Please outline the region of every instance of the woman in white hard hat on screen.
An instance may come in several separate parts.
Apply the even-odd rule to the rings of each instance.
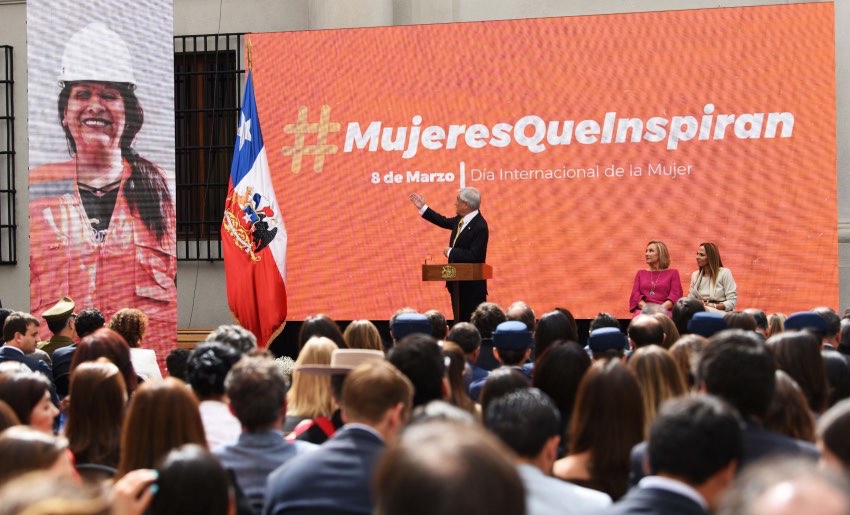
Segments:
[[[130,53],[126,45],[117,34],[100,22],[87,25],[70,39],[63,54],[58,111],[71,156],[69,161],[41,166],[30,171],[31,289],[33,312],[37,316],[63,296],[72,296],[81,306],[98,308],[108,316],[122,308],[131,307],[144,311],[149,317],[149,340],[165,344],[176,340],[174,324],[176,309],[176,250],[173,201],[162,170],[137,154],[132,145],[144,121],[143,111],[134,92],[136,85]]]

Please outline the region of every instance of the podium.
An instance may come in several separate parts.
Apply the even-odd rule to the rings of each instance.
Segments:
[[[448,282],[453,293],[453,313],[454,323],[458,322],[457,318],[460,312],[460,302],[459,281],[471,281],[492,279],[493,275],[493,271],[492,266],[485,263],[449,263],[445,264],[422,264],[422,281],[444,281]]]

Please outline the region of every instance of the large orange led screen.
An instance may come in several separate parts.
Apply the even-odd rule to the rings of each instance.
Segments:
[[[258,108],[277,196],[289,239],[286,269],[290,320],[323,311],[338,319],[385,319],[401,306],[452,312],[444,284],[421,282],[422,262],[440,262],[450,234],[422,220],[407,196],[416,191],[437,211],[453,216],[455,192],[464,185],[482,191],[481,211],[491,227],[487,261],[495,268],[487,299],[505,306],[521,298],[539,312],[565,305],[579,318],[592,318],[601,310],[625,318],[635,271],[644,267],[644,247],[651,238],[665,241],[686,288],[699,242],[714,241],[738,283],[738,309],[754,307],[787,313],[823,304],[835,306],[838,298],[833,4],[810,4],[249,35]]]

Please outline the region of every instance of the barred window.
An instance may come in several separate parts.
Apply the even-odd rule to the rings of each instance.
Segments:
[[[11,46],[1,45],[0,50],[0,265],[17,265],[17,250],[16,246],[17,224],[15,208],[16,204],[15,174],[14,109],[13,50]]]
[[[175,64],[175,114],[176,190],[178,261],[217,261],[222,260],[220,230],[241,103],[245,71],[242,66],[243,33],[208,35],[178,36],[174,38]]]

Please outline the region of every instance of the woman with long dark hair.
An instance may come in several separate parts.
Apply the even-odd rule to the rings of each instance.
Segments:
[[[118,464],[120,456],[120,438],[122,430],[127,396],[125,384],[119,368],[105,358],[101,358],[97,361],[81,363],[76,369],[71,380],[68,412],[65,433],[77,466],[87,471],[99,470],[104,471],[114,470]],[[96,473],[92,477],[100,477]]]
[[[635,375],[619,360],[598,361],[587,371],[580,383],[570,423],[569,455],[554,463],[553,474],[564,480],[607,493],[615,501],[624,495],[628,489],[629,461],[632,447],[643,440],[644,418],[640,389]]]
[[[691,274],[688,296],[703,302],[706,310],[718,312],[733,311],[737,302],[737,286],[730,270],[724,267],[717,247],[714,243],[706,242],[699,245],[696,255],[696,261],[699,268]]]
[[[138,154],[133,144],[144,123],[144,112],[136,95],[136,81],[128,48],[118,35],[101,23],[92,23],[80,30],[68,41],[63,56],[57,110],[71,157],[69,161],[44,165],[30,170],[31,284],[32,312],[37,316],[63,296],[70,296],[81,306],[97,306],[107,317],[127,306],[142,309],[150,318],[148,334],[151,341],[166,345],[176,339],[173,326],[176,315],[176,251],[174,202],[162,169]],[[106,47],[111,51],[97,54],[97,49]]]

